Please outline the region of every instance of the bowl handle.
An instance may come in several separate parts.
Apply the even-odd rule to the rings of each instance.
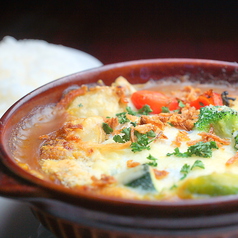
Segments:
[[[38,187],[32,185],[28,182],[18,177],[9,171],[5,167],[4,165],[0,163],[0,196],[16,198],[36,197],[46,197],[46,195],[44,191]]]

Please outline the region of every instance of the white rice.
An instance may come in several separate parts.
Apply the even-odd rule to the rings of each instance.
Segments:
[[[86,53],[60,45],[54,45],[42,40],[32,40],[28,39],[18,40],[6,35],[0,43],[0,116],[16,101],[23,96],[38,87],[51,81],[64,76],[87,69],[100,66],[101,62]]]

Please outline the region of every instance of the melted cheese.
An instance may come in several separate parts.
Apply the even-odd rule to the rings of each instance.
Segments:
[[[94,88],[89,91],[84,95],[79,97],[76,97],[71,103],[67,110],[69,113],[77,117],[82,117],[80,118],[100,115],[101,116],[107,116],[111,117],[116,115],[114,114],[118,113],[123,112],[124,108],[119,102],[120,98],[117,94],[116,92],[116,88],[112,87],[108,87],[104,86],[106,87],[98,87]]]
[[[105,121],[107,117],[114,117],[118,113],[125,112],[125,105],[121,104],[121,98],[116,92],[114,87],[97,87],[84,95],[79,96],[74,99],[66,110],[72,116],[59,131],[54,134],[45,142],[41,148],[40,163],[43,172],[55,180],[60,182],[66,187],[89,186],[95,183],[94,179],[101,180],[103,175],[115,177],[128,170],[128,161],[132,161],[137,165],[149,164],[148,156],[156,158],[157,165],[153,166],[153,170],[165,171],[166,176],[158,178],[152,173],[152,181],[158,193],[153,197],[158,199],[158,194],[172,193],[171,188],[179,185],[184,174],[180,171],[185,164],[191,167],[198,160],[202,161],[204,168],[196,167],[189,171],[186,178],[195,178],[199,176],[215,173],[231,173],[238,174],[237,165],[226,166],[226,163],[229,158],[233,157],[236,152],[232,144],[226,145],[222,145],[217,149],[212,149],[212,156],[209,158],[203,158],[196,156],[192,156],[188,158],[181,158],[174,155],[169,156],[166,154],[174,152],[175,147],[174,143],[178,135],[182,130],[179,126],[173,127],[165,122],[163,127],[151,123],[155,122],[153,114],[146,119],[149,123],[137,128],[143,129],[146,133],[146,127],[152,129],[159,138],[155,138],[149,145],[149,149],[145,149],[141,151],[133,152],[131,146],[133,141],[129,140],[124,143],[118,143],[113,139],[115,135],[119,135],[123,136],[122,129],[126,129],[130,127],[136,129],[132,124],[128,122],[124,124],[115,123],[116,119],[113,122],[113,132],[109,135],[103,130],[102,125]],[[192,130],[187,132],[188,141],[195,141],[201,139],[200,131]],[[125,189],[122,184],[116,183],[111,186],[112,190],[104,187],[100,187],[102,193],[107,191],[111,196],[116,187],[121,191]],[[183,141],[179,147],[180,152],[187,152],[188,146],[187,141]],[[134,191],[129,193],[127,188],[124,196],[119,191],[120,196],[127,197],[134,197]],[[140,116],[128,117],[136,122],[140,123]],[[137,196],[142,198],[139,190]],[[135,90],[128,86],[127,90]],[[162,131],[163,137],[158,136]],[[127,99],[129,104],[131,103],[129,97]],[[128,91],[126,95],[131,95]]]

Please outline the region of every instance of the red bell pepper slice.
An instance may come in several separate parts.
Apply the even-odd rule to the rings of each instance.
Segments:
[[[195,100],[191,102],[190,101],[190,106],[194,106],[196,109],[200,109],[202,107],[210,105],[218,106],[222,106],[223,104],[222,98],[220,94],[213,92],[213,90],[211,89],[202,94]]]
[[[175,110],[179,108],[179,103],[177,99],[172,97],[170,97],[160,92],[154,91],[145,90],[141,90],[141,91],[134,92],[131,97],[132,102],[137,109],[139,109],[143,107],[145,105],[149,105],[150,107],[153,111],[152,113],[155,114],[161,113],[163,107],[166,107],[171,111]]]

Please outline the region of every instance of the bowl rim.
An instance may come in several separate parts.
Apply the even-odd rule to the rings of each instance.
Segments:
[[[102,203],[124,204],[149,207],[153,208],[155,207],[182,208],[201,207],[209,205],[211,206],[215,204],[229,204],[238,203],[238,195],[217,197],[199,200],[189,200],[167,201],[161,200],[157,201],[139,200],[124,199],[95,194],[85,191],[68,188],[39,178],[29,173],[18,165],[17,165],[6,151],[4,139],[4,127],[17,109],[30,99],[52,87],[58,86],[59,85],[67,80],[69,81],[74,78],[82,75],[86,75],[89,73],[99,72],[112,70],[113,68],[130,67],[136,64],[138,65],[151,64],[183,64],[202,65],[211,64],[217,66],[231,67],[236,68],[238,73],[238,63],[234,62],[221,61],[217,60],[203,59],[179,58],[163,58],[159,59],[146,59],[129,61],[110,64],[76,73],[57,79],[38,88],[29,93],[20,99],[9,108],[2,117],[0,121],[0,152],[1,160],[8,170],[16,175],[21,179],[30,184],[37,189],[41,189],[47,192],[50,198],[54,194],[59,194],[63,196],[59,199],[63,199],[69,195],[73,200],[77,199],[101,202]]]

